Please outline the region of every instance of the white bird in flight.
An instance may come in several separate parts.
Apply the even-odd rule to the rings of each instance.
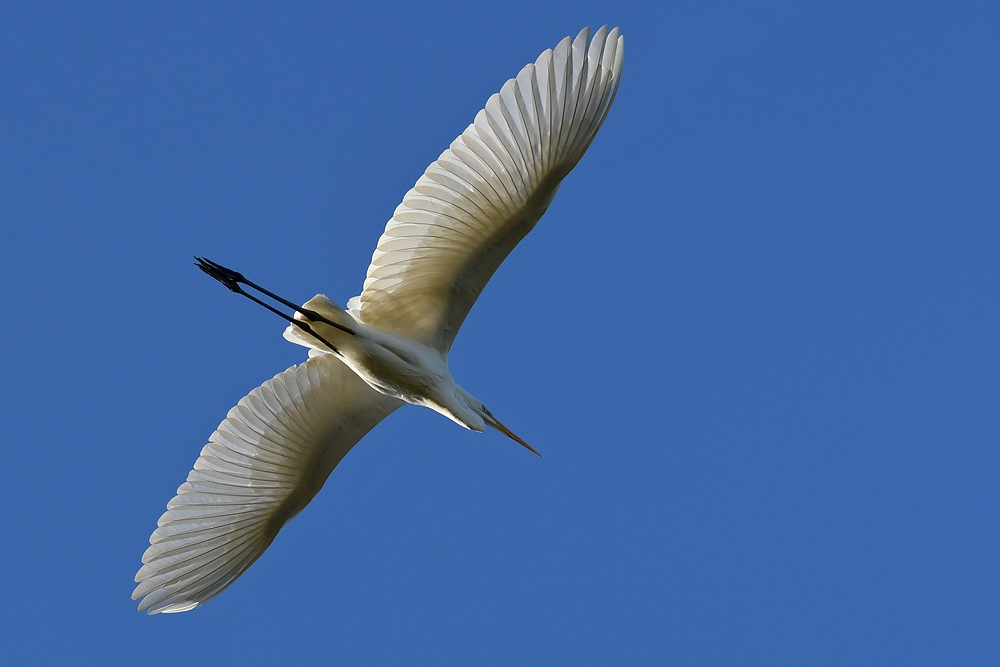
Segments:
[[[275,376],[240,400],[214,432],[150,538],[132,598],[142,598],[138,608],[151,614],[188,611],[219,594],[246,570],[272,542],[281,527],[309,503],[344,456],[368,431],[405,402],[425,406],[476,432],[491,426],[538,454],[492,415],[483,403],[456,384],[448,368],[447,353],[471,307],[499,265],[546,211],[562,181],[584,154],[605,119],[619,86],[624,42],[617,29],[600,28],[591,39],[588,28],[543,53],[491,97],[470,126],[426,170],[395,211],[377,245],[360,295],[349,300],[345,311],[324,295],[317,295],[300,307],[252,283],[240,274],[202,258],[198,266],[231,288],[291,321],[283,337],[310,349],[308,360]],[[294,310],[291,316],[244,290],[243,285]]]

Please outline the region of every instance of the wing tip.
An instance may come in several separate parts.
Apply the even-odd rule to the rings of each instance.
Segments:
[[[162,598],[151,593],[142,598],[137,608],[138,612],[144,612],[151,616],[163,613],[167,614],[180,613],[188,611],[202,605],[204,601],[197,600],[195,601],[185,599],[175,600],[168,590]],[[137,599],[135,595],[133,593],[133,599]]]

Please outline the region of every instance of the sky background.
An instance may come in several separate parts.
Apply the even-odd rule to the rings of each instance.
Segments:
[[[507,1],[486,3],[14,3],[0,4],[0,513],[0,658],[5,664],[102,665],[887,665],[996,664],[1000,659],[1000,308],[1000,11],[996,3]],[[563,37],[606,23],[620,26],[626,41],[623,82],[607,122],[541,222],[503,265],[466,321],[450,359],[455,378],[544,455],[540,460],[497,433],[473,434],[428,410],[406,406],[376,428],[335,470],[323,491],[240,580],[214,601],[185,615],[146,617],[129,598],[148,536],[215,426],[247,391],[305,357],[282,337],[280,320],[230,293],[192,267],[192,254],[207,256],[296,301],[324,291],[341,304],[358,292],[377,238],[404,193],[508,77]]]

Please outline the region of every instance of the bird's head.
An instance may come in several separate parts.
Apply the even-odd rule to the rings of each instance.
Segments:
[[[456,394],[462,408],[466,408],[461,415],[456,415],[451,418],[459,417],[458,421],[470,429],[482,432],[488,426],[502,433],[537,455],[541,456],[539,452],[515,434],[497,419],[486,407],[483,403],[461,388],[457,388]]]

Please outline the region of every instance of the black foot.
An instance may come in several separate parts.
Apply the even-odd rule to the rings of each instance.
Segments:
[[[219,281],[232,291],[238,293],[243,292],[239,285],[241,283],[247,284],[245,277],[240,273],[227,268],[206,258],[196,256],[196,266],[204,272]]]
[[[334,352],[338,352],[337,348],[313,330],[308,323],[296,319],[292,316],[281,311],[244,290],[241,284],[259,292],[300,313],[312,322],[322,322],[351,335],[357,335],[354,331],[311,310],[303,308],[263,288],[248,280],[240,273],[223,266],[206,258],[195,256],[198,268],[224,285],[230,290],[246,297],[305,331],[323,343]]]

